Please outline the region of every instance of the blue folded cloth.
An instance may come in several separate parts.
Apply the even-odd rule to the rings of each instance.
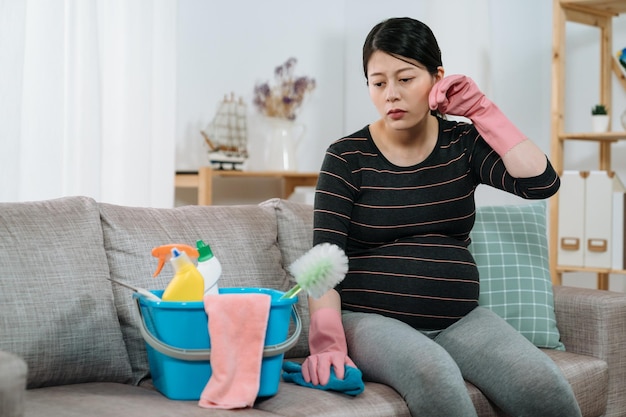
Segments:
[[[302,386],[324,390],[328,390],[340,392],[348,395],[355,396],[363,392],[364,388],[361,371],[354,367],[345,365],[345,375],[343,380],[338,379],[335,374],[334,370],[331,366],[330,379],[326,385],[315,385],[304,380],[301,369],[301,364],[287,361],[283,363],[283,380],[287,382],[292,382]]]

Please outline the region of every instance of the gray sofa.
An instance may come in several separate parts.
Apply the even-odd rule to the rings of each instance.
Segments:
[[[367,381],[365,392],[355,398],[281,382],[278,395],[257,401],[254,408],[235,411],[201,409],[195,401],[171,401],[152,387],[145,345],[138,329],[138,317],[130,291],[107,281],[111,277],[146,288],[163,289],[172,276],[168,267],[156,278],[151,278],[158,261],[151,256],[151,248],[166,243],[193,243],[200,237],[210,244],[223,266],[222,287],[265,287],[286,291],[292,284],[285,267],[310,248],[312,237],[312,207],[275,198],[256,206],[190,206],[173,209],[125,207],[100,203],[86,197],[68,197],[46,201],[0,204],[0,417],[35,416],[207,416],[409,416],[408,411],[401,397],[388,386]],[[626,294],[564,287],[554,287],[557,322],[566,351],[545,350],[561,368],[572,384],[585,416],[625,416],[626,409]],[[307,355],[308,318],[306,300],[302,297],[297,305],[303,320],[303,332],[297,345],[286,354],[286,358],[301,358]],[[481,416],[503,416],[472,384],[467,385]]]

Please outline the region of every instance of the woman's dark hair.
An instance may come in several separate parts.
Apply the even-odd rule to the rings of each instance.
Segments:
[[[367,66],[372,54],[377,51],[381,51],[397,57],[403,57],[415,60],[424,65],[429,73],[436,74],[438,66],[442,66],[441,53],[436,39],[430,28],[420,21],[406,17],[401,18],[392,18],[382,21],[372,28],[366,38],[363,48],[363,65],[364,73],[367,80]]]

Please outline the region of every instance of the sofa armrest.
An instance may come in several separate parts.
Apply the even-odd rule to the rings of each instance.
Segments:
[[[608,364],[609,376],[608,403],[606,416],[619,415],[620,411],[626,409],[626,386],[623,382],[626,378],[626,315],[626,294],[607,291],[561,286],[554,286],[554,297],[556,320],[562,341],[567,351],[595,357],[604,360]]]
[[[19,357],[5,351],[0,351],[0,416],[7,417],[22,417],[24,414],[24,406],[27,375],[27,364]]]

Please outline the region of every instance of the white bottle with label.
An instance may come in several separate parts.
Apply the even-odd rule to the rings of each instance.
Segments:
[[[198,240],[196,245],[199,255],[197,261],[197,268],[204,280],[204,295],[213,294],[219,294],[219,289],[217,284],[222,272],[222,267],[218,259],[214,255],[209,245],[205,244],[202,240]]]

